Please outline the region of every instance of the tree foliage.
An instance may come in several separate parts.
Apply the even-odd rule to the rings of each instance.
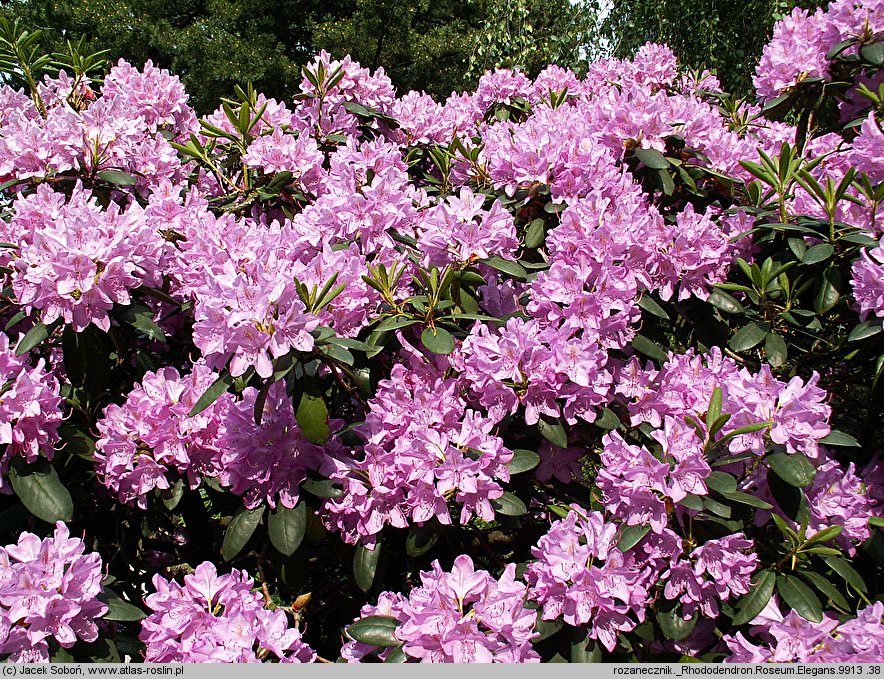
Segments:
[[[753,73],[759,56],[770,35],[774,23],[797,6],[812,8],[823,4],[815,0],[747,0],[743,2],[718,2],[714,0],[615,0],[602,26],[602,32],[615,56],[630,57],[638,47],[648,42],[665,43],[671,47],[683,65],[715,70],[726,90],[742,93],[751,91]]]

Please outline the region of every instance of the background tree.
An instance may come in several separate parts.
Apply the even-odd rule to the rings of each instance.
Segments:
[[[269,96],[282,96],[293,91],[300,79],[300,66],[314,53],[308,19],[320,4],[317,0],[181,0],[172,6],[160,0],[11,0],[1,11],[6,17],[19,18],[22,25],[43,30],[43,49],[62,51],[65,39],[77,40],[84,35],[90,48],[108,50],[113,61],[121,57],[139,65],[149,59],[181,76],[198,111],[215,108],[220,97],[230,93],[234,84],[251,80]]]
[[[328,3],[322,16],[317,16],[312,25],[312,41],[315,49],[324,49],[337,56],[349,54],[363,65],[372,69],[382,66],[400,91],[422,90],[443,99],[456,90],[463,90],[470,81],[466,76],[470,51],[490,8],[500,3],[483,0],[416,0],[407,3],[400,0],[350,0],[346,2]]]
[[[587,49],[597,40],[593,34],[597,24],[598,10],[595,2],[563,0],[496,0],[490,3],[484,25],[476,35],[470,56],[469,75],[475,78],[487,70],[500,67],[519,68],[533,77],[548,64],[576,67],[579,71],[579,62],[585,62]]]
[[[775,23],[795,7],[814,8],[823,4],[820,0],[745,0],[741,2],[723,2],[719,0],[613,0],[610,11],[602,23],[600,45],[610,50],[615,57],[631,57],[639,47],[649,41],[668,44],[674,51],[682,64],[696,68],[706,67],[715,70],[726,90],[744,94],[751,91],[754,69]]]

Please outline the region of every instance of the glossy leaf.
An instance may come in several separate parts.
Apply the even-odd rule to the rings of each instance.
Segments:
[[[189,413],[190,418],[205,410],[221,397],[232,386],[234,379],[230,374],[225,371],[202,395],[198,400]]]
[[[433,328],[428,327],[423,330],[421,336],[421,341],[424,347],[435,354],[443,355],[447,355],[453,352],[456,346],[455,339],[448,331],[441,327],[437,326]]]
[[[666,638],[673,641],[680,641],[686,639],[694,630],[699,620],[700,616],[696,614],[687,620],[684,620],[677,608],[671,610],[657,611],[656,618],[661,630]]]
[[[766,324],[751,322],[740,328],[731,338],[728,344],[735,351],[741,352],[746,351],[758,345],[764,340],[768,333],[769,329]]]
[[[346,630],[348,635],[356,641],[374,646],[383,647],[397,646],[402,642],[394,635],[399,623],[394,617],[376,615],[362,618],[348,626]]]
[[[540,456],[535,452],[523,449],[513,449],[513,457],[508,466],[509,474],[514,475],[535,469],[540,464]]]
[[[541,416],[537,423],[538,430],[544,438],[554,445],[560,448],[567,448],[568,444],[568,439],[564,427],[560,421],[550,421]]]
[[[70,494],[61,482],[55,469],[47,460],[41,459],[29,465],[13,464],[8,473],[12,489],[30,513],[48,523],[54,523],[58,521],[70,521],[73,516],[73,502]]]
[[[749,592],[738,601],[732,621],[734,625],[739,626],[747,623],[756,617],[765,607],[772,597],[775,588],[777,577],[773,571],[765,569],[754,574],[751,579]]]
[[[807,487],[813,480],[816,474],[816,469],[810,461],[802,454],[775,453],[767,455],[765,459],[773,472],[786,483],[798,488]]]
[[[305,438],[312,443],[319,445],[323,445],[327,442],[330,435],[328,420],[328,411],[324,400],[321,395],[316,395],[305,392],[301,395],[296,414],[296,420]]]
[[[361,541],[357,546],[353,562],[353,571],[354,577],[359,588],[364,592],[368,592],[375,578],[379,558],[381,551],[381,544],[379,540],[375,545],[373,549],[367,549]]]
[[[497,513],[507,516],[521,516],[527,513],[527,508],[521,499],[509,492],[504,492],[502,496],[491,503]]]
[[[260,523],[266,508],[262,505],[252,510],[241,507],[231,520],[225,531],[221,550],[222,558],[226,561],[230,561],[240,553],[252,536]]]
[[[276,509],[272,510],[268,518],[268,534],[271,542],[276,549],[285,556],[290,556],[298,549],[305,535],[307,520],[307,506],[302,500],[292,509],[279,505]]]
[[[668,360],[668,356],[666,352],[650,339],[639,333],[633,337],[632,347],[638,352],[659,362],[663,363]]]
[[[29,330],[16,346],[15,353],[16,356],[21,356],[27,353],[47,339],[49,335],[48,327],[39,321]]]
[[[817,623],[822,621],[822,609],[819,599],[805,583],[796,577],[780,573],[777,577],[777,590],[784,602],[802,617],[811,622]]]

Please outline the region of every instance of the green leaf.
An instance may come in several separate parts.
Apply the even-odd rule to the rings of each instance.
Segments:
[[[801,238],[793,238],[787,238],[787,244],[789,248],[798,260],[802,260],[807,250],[806,242]]]
[[[567,448],[568,444],[568,438],[563,425],[560,420],[551,421],[542,416],[538,420],[537,427],[541,435],[552,444],[560,448]]]
[[[101,619],[118,622],[132,622],[141,620],[148,616],[146,613],[136,606],[124,600],[111,590],[104,588],[97,598],[108,606],[108,610]]]
[[[353,571],[354,577],[359,588],[364,592],[368,592],[375,578],[379,558],[381,551],[381,543],[378,539],[373,550],[365,547],[361,541],[357,546],[353,562]]]
[[[577,629],[574,633],[578,636],[571,642],[570,649],[570,663],[599,663],[602,659],[602,647],[595,640],[590,638],[586,630]]]
[[[58,431],[59,437],[63,445],[66,452],[71,455],[76,455],[88,461],[94,462],[93,456],[95,449],[96,441],[79,428],[70,424],[63,424]]]
[[[298,425],[306,439],[312,443],[319,445],[323,445],[327,442],[330,435],[327,406],[321,395],[315,395],[305,391],[300,398],[296,413],[296,418]]]
[[[844,610],[850,610],[850,605],[842,594],[827,578],[813,571],[806,570],[800,572],[800,575],[806,579],[812,584],[835,605]]]
[[[801,548],[808,546],[821,543],[826,542],[835,538],[843,532],[843,526],[830,526],[816,533],[806,540]]]
[[[637,303],[639,307],[657,317],[665,320],[669,320],[669,317],[666,311],[652,298],[646,294],[641,294]]]
[[[861,48],[860,53],[864,60],[876,66],[880,66],[884,65],[884,44],[878,42],[867,44]]]
[[[861,444],[853,437],[845,433],[838,430],[831,430],[830,433],[819,441],[821,443],[828,446],[851,447],[861,447]]]
[[[827,243],[822,243],[813,246],[807,250],[802,258],[802,263],[809,265],[818,263],[829,259],[834,253],[834,247]]]
[[[724,495],[731,494],[737,492],[737,481],[732,475],[719,471],[714,471],[705,480],[707,487]]]
[[[153,312],[147,307],[138,305],[126,307],[122,312],[117,315],[117,318],[141,332],[147,339],[164,343],[166,342],[166,336],[162,328],[153,321]]]
[[[728,520],[732,514],[731,506],[721,503],[709,496],[703,496],[702,500],[704,509],[708,512]]]
[[[816,474],[816,469],[810,461],[802,454],[775,453],[767,455],[765,459],[773,472],[785,482],[797,488],[807,487],[813,480]]]
[[[10,467],[8,474],[14,492],[31,514],[49,523],[60,521],[70,521],[73,516],[73,503],[69,492],[61,482],[54,467],[46,460],[42,458],[28,466],[17,462]]]
[[[794,100],[795,96],[795,92],[788,92],[777,97],[767,102],[762,111],[768,119],[778,120],[788,112]]]
[[[436,355],[447,355],[452,353],[456,346],[455,339],[448,331],[441,327],[437,326],[433,328],[428,327],[423,330],[421,335],[421,339],[423,346]]]
[[[416,525],[412,525],[406,538],[406,553],[412,557],[420,557],[432,548],[437,541],[439,536],[439,527],[430,525]]]
[[[761,509],[768,510],[774,508],[771,504],[753,495],[738,491],[720,494],[723,497],[734,502]]]
[[[664,170],[669,168],[670,163],[662,153],[656,149],[650,148],[634,147],[634,156],[650,169]]]
[[[668,610],[657,611],[656,616],[657,620],[664,635],[667,639],[674,641],[680,641],[686,639],[694,630],[700,617],[696,614],[691,618],[685,621],[676,609]]]
[[[377,331],[385,331],[399,329],[414,325],[421,322],[417,319],[405,316],[392,316],[394,317],[389,317],[380,322],[376,328]]]
[[[343,490],[339,487],[335,486],[333,481],[329,479],[314,479],[308,478],[302,483],[301,488],[315,496],[322,499],[331,499],[338,498],[343,496]]]
[[[408,661],[409,657],[403,650],[401,647],[399,647],[392,650],[387,656],[384,661],[385,664],[404,663]]]
[[[617,543],[617,547],[620,551],[625,553],[637,544],[649,533],[651,529],[649,525],[622,525],[620,529],[620,535]]]
[[[546,236],[545,221],[539,218],[533,220],[528,226],[525,233],[525,247],[529,249],[533,249],[543,246]]]
[[[770,570],[762,570],[752,576],[749,592],[740,599],[737,603],[732,621],[735,626],[746,624],[756,617],[765,607],[772,597],[776,583],[776,574]]]
[[[504,492],[501,498],[492,501],[492,505],[497,513],[507,516],[521,516],[527,513],[527,508],[521,499],[509,492]]]
[[[230,561],[239,554],[251,538],[260,523],[266,508],[262,505],[252,510],[240,507],[225,531],[221,550],[222,558],[226,561]]]
[[[834,59],[848,48],[856,43],[856,38],[850,38],[840,42],[832,47],[827,54],[826,59],[830,60]]]
[[[40,321],[29,330],[16,346],[15,355],[19,357],[27,353],[47,339],[49,335],[48,327]]]
[[[765,422],[761,422],[755,423],[741,427],[728,433],[726,437],[731,438],[745,434],[752,433],[770,428],[773,424],[770,420]]]
[[[756,346],[764,340],[769,330],[769,325],[756,322],[751,322],[738,330],[731,338],[728,344],[735,351],[741,352],[746,351]]]
[[[164,506],[170,511],[176,508],[183,496],[184,492],[184,483],[182,479],[178,479],[168,490],[163,490],[161,493],[161,498]]]
[[[825,313],[835,306],[840,299],[841,275],[838,269],[833,266],[831,266],[824,271],[820,282],[819,289],[814,302],[814,309],[819,313]]]
[[[880,318],[863,322],[853,328],[848,337],[849,342],[859,341],[878,334],[884,331],[884,327]]]
[[[9,319],[6,324],[3,331],[8,333],[10,329],[26,318],[29,314],[23,310],[18,312]]]
[[[234,382],[234,378],[225,370],[221,375],[202,395],[189,413],[189,417],[193,417],[208,408],[226,392]]]
[[[689,493],[677,503],[678,504],[694,511],[699,512],[703,510],[703,502],[700,496]]]
[[[806,499],[801,488],[796,487],[786,482],[773,472],[769,470],[766,475],[771,494],[776,502],[786,515],[790,518],[797,521],[802,509],[806,509]]]
[[[632,344],[633,349],[642,354],[661,363],[665,363],[668,359],[666,352],[650,339],[641,334],[637,333],[634,337]]]
[[[878,241],[866,234],[860,233],[849,233],[840,237],[838,240],[847,242],[865,247],[869,247],[873,248],[877,246]]]
[[[728,293],[718,288],[714,288],[710,294],[708,299],[709,303],[721,310],[731,314],[743,313],[745,310],[743,306],[738,300]]]
[[[603,406],[599,408],[599,415],[593,423],[594,424],[602,429],[609,430],[617,429],[621,424],[619,417],[611,410],[608,408]]]
[[[298,549],[305,535],[307,520],[307,506],[302,500],[292,510],[281,505],[271,512],[268,518],[268,534],[271,542],[276,549],[285,556],[290,556]]]
[[[132,174],[117,170],[103,170],[96,174],[97,178],[118,186],[134,186],[137,184],[137,180]]]
[[[348,636],[359,642],[380,647],[390,647],[399,645],[401,641],[394,635],[399,623],[394,617],[376,615],[365,617],[349,625],[346,630]]]
[[[861,576],[846,560],[841,557],[833,556],[823,556],[823,561],[836,573],[849,584],[859,591],[864,593],[867,592],[867,588]]]
[[[884,527],[884,517],[873,516],[869,518],[869,526],[880,527]]]
[[[771,332],[765,336],[764,350],[766,358],[769,364],[774,367],[779,367],[783,365],[787,358],[787,347],[785,342],[782,337],[778,334]]]
[[[538,466],[540,462],[540,458],[538,454],[532,451],[521,449],[514,449],[512,459],[508,465],[510,475],[517,474],[532,470]]]
[[[494,256],[480,261],[488,266],[504,273],[514,278],[522,280],[527,279],[527,272],[519,263],[504,259],[498,256]]]
[[[709,403],[707,407],[706,420],[707,425],[710,425],[718,419],[721,414],[723,395],[723,390],[719,387],[714,387]]]
[[[819,599],[807,585],[795,576],[780,574],[777,578],[777,591],[785,602],[789,606],[799,615],[809,621],[817,623],[822,621],[822,609]]]

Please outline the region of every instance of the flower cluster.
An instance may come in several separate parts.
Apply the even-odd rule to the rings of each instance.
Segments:
[[[884,28],[884,11],[879,3],[874,0],[837,0],[829,5],[827,9],[819,8],[812,14],[802,8],[795,8],[790,15],[775,25],[772,39],[765,48],[758,65],[754,82],[758,96],[762,99],[771,99],[805,80],[812,79],[831,80],[829,51],[843,41],[853,38],[868,38],[880,34]],[[855,45],[845,54],[856,53],[857,49]]]
[[[184,576],[184,586],[155,574],[153,581],[155,592],[145,597],[145,603],[153,612],[143,620],[140,638],[146,645],[145,660],[152,663],[213,662],[240,663],[259,662],[273,656],[282,662],[299,663],[314,662],[316,653],[303,642],[297,628],[289,626],[284,610],[268,610],[260,593],[253,591],[254,582],[245,572],[234,569],[228,574],[219,576],[213,563],[205,562],[197,566],[194,573]]]
[[[100,436],[97,442],[94,457],[99,478],[124,503],[134,502],[146,509],[147,496],[153,489],[168,490],[178,474],[187,476],[191,487],[198,485],[201,475],[217,476],[216,459],[219,453],[216,442],[221,430],[220,420],[232,401],[232,396],[224,396],[207,409],[192,418],[189,413],[202,394],[218,376],[201,363],[194,365],[192,373],[182,378],[174,368],[164,368],[156,373],[147,373],[139,384],[130,392],[122,405],[110,404],[104,411],[104,416],[97,426]]]
[[[475,570],[472,559],[465,554],[455,558],[451,571],[444,571],[438,561],[433,562],[431,571],[420,572],[421,586],[412,590],[408,596],[387,592],[380,594],[377,606],[367,606],[362,609],[362,616],[387,615],[399,621],[396,634],[406,655],[422,662],[489,663],[538,662],[540,658],[529,643],[535,634],[536,611],[525,607],[527,587],[515,579],[515,564],[508,564],[498,580],[484,570]],[[358,662],[370,648],[357,642],[348,642],[342,651],[343,658]]]
[[[17,357],[6,334],[0,334],[0,416],[0,491],[8,492],[4,477],[13,459],[20,456],[29,463],[35,461],[41,453],[48,459],[52,459],[54,452],[52,445],[58,440],[57,430],[62,419],[61,404],[58,380],[48,371],[42,358],[34,368],[28,364],[28,355]]]
[[[531,551],[536,560],[529,565],[525,575],[530,588],[530,597],[541,604],[543,620],[552,620],[561,616],[567,624],[577,627],[588,626],[588,635],[610,650],[615,647],[618,633],[631,630],[644,620],[653,582],[643,564],[617,549],[617,526],[605,520],[602,514],[595,512],[585,513],[575,505],[565,519],[556,522]]]
[[[884,241],[874,248],[862,250],[861,256],[853,265],[853,278],[852,282],[854,297],[864,317],[873,315],[884,320]]]
[[[719,614],[718,602],[741,596],[749,592],[751,574],[758,568],[759,560],[756,554],[749,552],[755,545],[741,534],[735,534],[719,540],[710,540],[692,552],[688,559],[676,561],[663,576],[666,581],[664,593],[667,599],[679,599],[682,604],[682,611],[685,619],[692,617],[698,612],[705,618],[716,618]]]
[[[623,369],[616,391],[627,399],[632,424],[648,423],[657,428],[661,427],[665,416],[681,417],[690,416],[699,421],[705,414],[714,390],[719,387],[722,391],[722,412],[732,416],[720,432],[722,437],[745,426],[763,422],[771,422],[769,436],[773,442],[784,446],[789,453],[799,453],[816,460],[820,454],[819,441],[831,431],[827,423],[832,408],[825,403],[827,393],[815,385],[820,377],[816,374],[806,382],[795,376],[787,384],[775,378],[769,367],[764,364],[757,373],[749,372],[714,348],[708,355],[695,355],[691,350],[681,355],[672,355],[660,370],[642,370],[635,358]],[[733,452],[751,450],[760,455],[764,449],[764,430],[742,434],[731,439],[727,445]]]
[[[335,461],[337,469],[330,477],[344,485],[342,498],[329,500],[324,504],[325,524],[340,531],[346,541],[373,545],[377,535],[386,524],[405,528],[411,521],[422,523],[434,518],[443,524],[452,524],[449,501],[460,504],[460,523],[466,523],[473,515],[489,521],[495,517],[491,502],[504,494],[500,482],[509,480],[508,464],[514,455],[493,432],[496,421],[466,407],[457,381],[444,378],[429,368],[409,371],[401,363],[392,368],[390,379],[381,381],[365,421],[357,430],[366,440],[360,459]]]
[[[794,663],[880,663],[884,658],[884,604],[876,602],[859,611],[856,617],[840,622],[834,615],[826,613],[821,623],[808,622],[793,610],[783,617],[774,597],[765,609],[753,622],[752,632],[759,642],[753,645],[740,631],[734,636],[727,635],[723,639],[731,653],[724,661],[731,663],[760,663],[771,662]]]
[[[143,188],[164,178],[184,179],[180,160],[164,134],[174,137],[184,136],[198,128],[196,116],[188,104],[188,98],[178,78],[148,62],[141,71],[122,61],[108,73],[100,92],[95,93],[84,79],[73,80],[62,72],[57,78],[45,77],[39,88],[39,97],[32,99],[3,86],[0,140],[0,178],[11,179],[41,178],[72,170],[122,170],[137,176],[137,187]]]
[[[52,536],[42,539],[31,533],[22,533],[17,542],[0,548],[0,655],[9,655],[9,662],[49,662],[48,640],[53,640],[63,648],[70,648],[80,639],[90,643],[98,638],[98,628],[95,621],[107,612],[107,606],[97,598],[101,591],[102,569],[101,557],[96,553],[85,554],[85,545],[81,539],[71,537],[66,525],[59,521]]]
[[[324,450],[306,441],[297,426],[282,383],[275,385],[265,397],[260,425],[255,422],[257,391],[249,387],[238,402],[229,394],[223,395],[210,406],[194,416],[188,415],[207,388],[215,382],[217,374],[198,362],[190,374],[182,377],[171,367],[149,374],[129,393],[124,405],[109,404],[97,426],[100,434],[94,457],[99,478],[124,503],[134,502],[145,509],[148,495],[154,489],[169,490],[177,478],[185,478],[192,489],[204,478],[217,478],[221,485],[242,497],[246,506],[252,508],[265,501],[274,506],[278,502],[291,509],[297,504],[300,484],[304,481],[308,469],[320,469],[324,460]]]
[[[154,230],[137,202],[124,209],[115,203],[105,211],[90,192],[78,184],[69,198],[43,184],[32,194],[16,201],[13,219],[0,225],[3,240],[19,245],[13,262],[12,283],[18,302],[27,309],[40,311],[42,322],[49,324],[60,317],[78,332],[93,324],[105,331],[111,326],[108,311],[116,304],[127,305],[131,303],[130,290],[156,281],[166,245],[162,237]]]

